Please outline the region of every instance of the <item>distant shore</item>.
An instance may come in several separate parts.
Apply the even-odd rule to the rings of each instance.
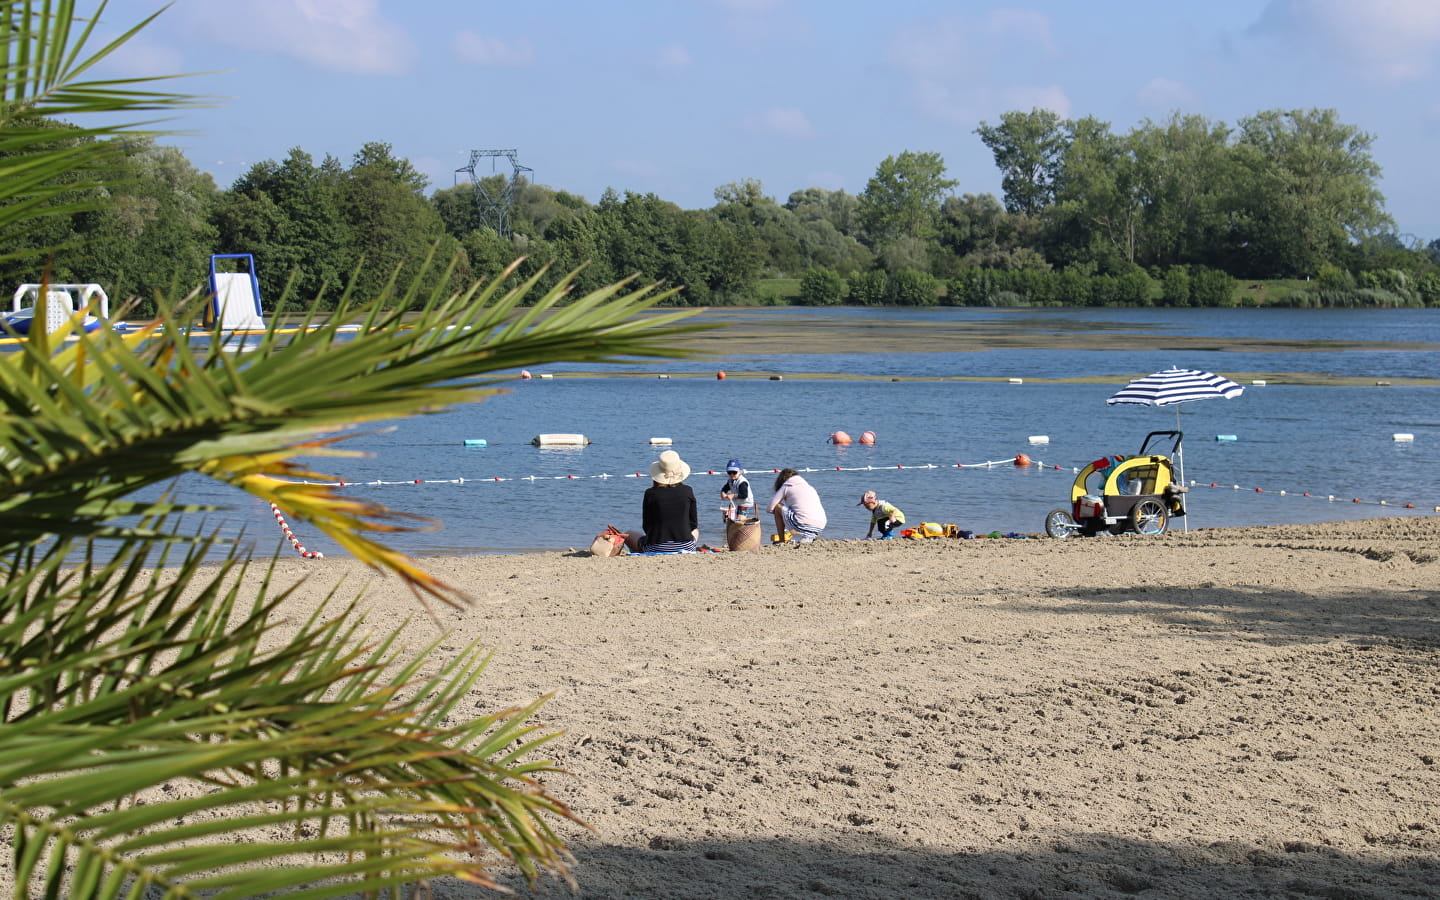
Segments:
[[[404,642],[417,647],[452,629],[456,647],[478,638],[497,655],[463,707],[480,712],[558,692],[542,711],[545,727],[564,732],[548,749],[567,774],[550,782],[594,832],[566,826],[582,900],[835,896],[848,898],[1098,896],[1420,896],[1432,891],[1440,865],[1440,734],[1435,674],[1440,641],[1440,517],[1430,516],[1065,540],[832,541],[756,552],[599,559],[582,552],[425,559],[427,569],[473,595],[473,605],[428,619],[399,583],[344,560],[281,559],[276,583],[307,578],[283,611],[299,622],[343,575],[342,596],[363,589],[371,627],[385,635],[413,617]],[[485,896],[457,883],[435,883],[434,896],[452,899]],[[572,897],[565,886],[548,882],[534,897]]]

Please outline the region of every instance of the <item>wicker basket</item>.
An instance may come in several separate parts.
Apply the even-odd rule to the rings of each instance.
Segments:
[[[761,530],[758,518],[744,521],[731,521],[726,523],[726,535],[728,550],[733,551],[759,551],[761,544]]]

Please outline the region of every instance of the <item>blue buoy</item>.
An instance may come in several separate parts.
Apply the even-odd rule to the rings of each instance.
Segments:
[[[487,441],[484,439],[464,439],[464,446],[471,447],[483,447],[487,446]]]

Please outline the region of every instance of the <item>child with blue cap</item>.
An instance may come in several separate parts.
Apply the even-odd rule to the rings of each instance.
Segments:
[[[753,514],[755,503],[751,487],[745,475],[739,459],[730,459],[726,466],[727,480],[721,489],[721,498],[726,501],[725,516],[728,521],[743,521],[749,517],[745,510],[748,506]]]

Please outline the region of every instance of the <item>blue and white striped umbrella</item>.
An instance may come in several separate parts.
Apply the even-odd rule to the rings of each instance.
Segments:
[[[1107,404],[1137,404],[1159,406],[1167,406],[1191,401],[1222,398],[1229,399],[1240,396],[1244,390],[1242,386],[1222,376],[1199,370],[1170,368],[1132,382],[1108,399]]]
[[[1178,404],[1191,401],[1220,398],[1229,399],[1240,396],[1244,390],[1242,386],[1224,377],[1206,371],[1172,368],[1135,380],[1106,400],[1108,405],[1135,404],[1158,406],[1176,405],[1176,431],[1180,432],[1180,410]],[[1180,484],[1185,485],[1183,448],[1177,446]],[[1188,531],[1189,519],[1185,518],[1185,530]]]

